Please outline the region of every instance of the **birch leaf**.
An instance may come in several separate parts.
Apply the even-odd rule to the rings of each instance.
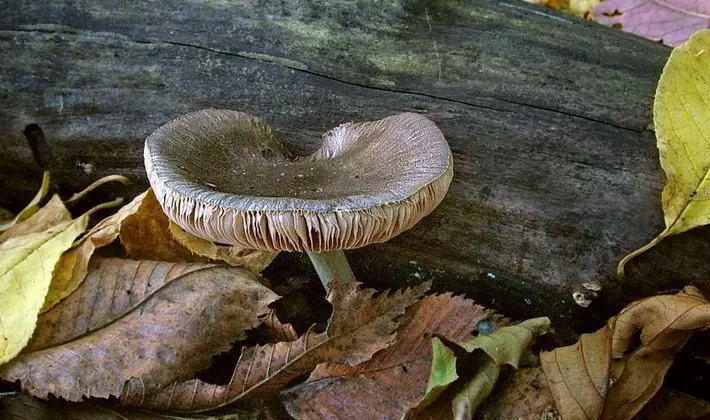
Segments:
[[[667,182],[662,195],[662,204],[666,228],[648,244],[624,257],[617,268],[619,275],[623,275],[625,265],[630,259],[654,246],[664,238],[700,226],[710,223],[710,99],[710,29],[697,33],[684,45],[673,50],[660,78],[654,101],[654,121],[661,164],[666,174]]]
[[[62,254],[86,228],[88,223],[88,214],[66,222],[44,232],[31,234],[10,239],[0,245],[0,320],[0,365],[14,358],[28,343],[35,329],[38,316],[49,290],[53,272],[56,264]]]

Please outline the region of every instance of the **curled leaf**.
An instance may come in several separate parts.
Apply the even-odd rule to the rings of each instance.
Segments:
[[[710,30],[704,30],[697,33],[684,45],[673,50],[660,78],[654,101],[654,119],[661,164],[666,174],[667,181],[662,196],[662,203],[666,228],[648,244],[624,257],[620,262],[617,269],[619,275],[624,275],[624,265],[632,258],[656,245],[664,238],[703,225],[710,223],[710,107],[707,102],[710,92],[710,80],[707,76],[710,72]]]
[[[611,318],[605,327],[592,334],[583,334],[575,345],[555,349],[541,355],[542,366],[549,383],[559,411],[562,418],[587,419],[632,419],[659,389],[675,355],[689,339],[693,332],[710,328],[710,304],[696,288],[689,286],[676,295],[655,296],[634,302],[622,310],[617,317]]]
[[[40,317],[36,333],[24,353],[0,368],[0,377],[12,381],[19,381],[24,391],[44,399],[49,393],[70,401],[81,401],[84,396],[102,397],[119,396],[127,379],[138,378],[145,389],[155,389],[164,384],[194,377],[195,373],[209,366],[212,354],[229,349],[230,343],[246,337],[245,330],[256,327],[268,310],[267,305],[278,297],[260,283],[257,276],[247,270],[202,264],[186,264],[94,258],[91,263],[89,275],[76,291]]]
[[[26,207],[17,214],[14,219],[0,224],[0,232],[3,232],[20,222],[28,218],[38,211],[41,201],[48,193],[50,185],[50,175],[49,171],[44,171],[43,176],[42,183],[39,190],[35,196]]]
[[[478,408],[491,393],[498,380],[502,367],[507,364],[517,369],[521,359],[528,351],[535,337],[547,331],[550,326],[549,318],[541,317],[527,320],[515,325],[503,327],[489,335],[481,335],[459,344],[468,351],[472,352],[479,349],[485,353],[485,357],[474,357],[471,364],[467,365],[468,368],[475,367],[474,376],[455,396],[452,403],[452,407],[455,419],[472,419]]]
[[[12,238],[41,232],[68,221],[73,218],[58,195],[54,195],[49,201],[34,214],[25,220],[12,226],[0,235],[0,243]]]
[[[87,195],[96,189],[106,184],[113,182],[118,182],[124,184],[129,184],[130,180],[126,177],[121,175],[110,175],[99,179],[90,184],[90,185],[81,191],[72,195],[66,202],[66,205],[71,208],[79,201]]]
[[[194,253],[208,258],[212,260],[222,261],[233,266],[243,266],[255,272],[260,272],[270,264],[276,256],[277,252],[272,252],[246,249],[238,246],[222,246],[198,237],[187,232],[174,223],[170,222],[169,226],[169,230],[173,238],[182,245]]]
[[[132,258],[179,262],[190,261],[195,262],[222,261],[234,266],[247,268],[255,272],[259,272],[269,264],[277,253],[247,250],[240,247],[221,246],[187,233],[170,222],[156,199],[152,189],[148,189],[141,197],[136,210],[126,217],[120,226],[120,240]]]

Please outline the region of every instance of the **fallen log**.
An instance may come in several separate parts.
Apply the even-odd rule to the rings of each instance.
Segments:
[[[467,294],[511,317],[551,316],[558,331],[591,329],[632,299],[709,278],[710,229],[699,229],[668,240],[628,265],[628,276],[619,280],[612,274],[619,259],[663,230],[660,195],[664,180],[658,161],[654,133],[649,129],[654,88],[670,49],[612,29],[511,0],[487,1],[292,2],[170,1],[124,5],[120,2],[41,1],[12,3],[0,17],[0,143],[0,206],[17,210],[36,190],[41,170],[27,141],[43,144],[42,135],[52,153],[40,153],[62,191],[77,190],[100,177],[119,172],[135,181],[124,193],[132,195],[147,187],[142,155],[143,139],[156,128],[181,114],[208,107],[236,109],[261,116],[269,122],[297,153],[315,150],[323,132],[345,121],[371,120],[408,110],[424,114],[439,125],[454,151],[455,175],[450,192],[440,207],[415,228],[386,243],[348,252],[356,277],[370,285],[390,288],[432,279],[435,289]],[[280,276],[279,271],[302,270],[312,276],[305,260],[286,254],[267,275]],[[589,282],[601,285],[592,310],[579,307],[571,296],[576,291],[590,297]]]

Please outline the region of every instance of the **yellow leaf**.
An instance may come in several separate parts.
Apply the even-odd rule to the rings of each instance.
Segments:
[[[35,196],[27,206],[17,214],[15,218],[7,222],[0,224],[0,232],[3,232],[20,222],[28,218],[38,211],[40,202],[46,195],[49,189],[50,183],[50,175],[48,171],[45,171],[40,189]]]
[[[36,212],[35,214],[23,221],[14,225],[0,234],[0,243],[12,238],[27,235],[33,233],[39,233],[72,219],[71,215],[58,195],[54,195],[50,201]]]
[[[654,120],[661,165],[666,174],[667,182],[662,195],[662,200],[666,229],[648,244],[624,257],[620,262],[617,269],[619,275],[624,275],[624,266],[630,259],[651,248],[668,236],[710,223],[710,29],[695,33],[684,45],[673,50],[660,78],[654,101]]]
[[[590,9],[600,3],[603,0],[570,0],[569,7],[569,11],[573,13],[578,16],[583,17],[590,11]]]
[[[86,228],[88,221],[88,215],[84,215],[72,221],[68,221],[44,232],[31,234],[10,239],[0,245],[0,364],[7,362],[17,355],[27,344],[35,329],[39,312],[48,293],[54,267],[62,254]]]

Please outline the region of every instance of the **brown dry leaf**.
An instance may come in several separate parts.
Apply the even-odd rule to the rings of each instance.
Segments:
[[[169,230],[173,238],[179,243],[194,253],[211,259],[225,262],[230,265],[235,266],[243,266],[255,272],[260,272],[271,263],[278,253],[274,252],[262,251],[246,249],[238,246],[222,246],[198,237],[187,232],[174,223],[170,222]]]
[[[170,222],[157,201],[151,188],[144,195],[138,210],[124,221],[121,227],[120,234],[120,240],[132,258],[141,259],[150,259],[175,262],[216,260],[225,262],[233,266],[245,267],[255,272],[261,272],[275,257],[276,253],[270,252],[247,250],[240,247],[221,246],[189,234]]]
[[[556,420],[560,418],[555,409],[554,400],[541,366],[506,372],[497,386],[494,392],[482,405],[476,413],[476,419],[483,420],[515,419],[528,420]],[[663,387],[659,392],[644,408],[639,415],[638,419],[651,420],[684,419],[690,420],[710,418],[710,402],[668,389]]]
[[[1,396],[0,418],[23,420],[35,420],[39,419],[50,420],[56,419],[65,420],[181,420],[255,420],[262,419],[266,420],[277,418],[270,412],[272,408],[261,402],[250,407],[242,408],[224,414],[179,416],[172,414],[165,414],[117,406],[98,401],[78,403],[67,402],[55,399],[51,401],[39,400],[23,394]]]
[[[410,289],[389,294],[383,293],[373,298],[375,291],[371,289],[359,290],[356,281],[345,285],[335,281],[327,297],[333,306],[333,314],[324,333],[316,333],[312,328],[297,340],[244,348],[229,385],[215,385],[196,380],[174,384],[155,394],[146,393],[141,380],[133,380],[128,383],[121,398],[124,404],[148,408],[184,412],[198,412],[220,407],[242,399],[273,394],[281,390],[292,380],[313,370],[317,365],[326,362],[354,365],[368,360],[374,353],[389,346],[394,339],[394,332],[398,325],[396,318],[405,313],[406,308],[414,304],[429,287],[429,283],[423,283]]]
[[[432,352],[431,338],[435,335],[453,341],[461,341],[472,338],[472,333],[476,328],[479,321],[492,317],[493,312],[475,304],[470,300],[445,294],[436,296],[429,296],[408,310],[405,323],[398,329],[396,342],[385,350],[374,355],[371,360],[357,366],[329,363],[319,365],[311,375],[307,382],[283,392],[284,403],[290,415],[299,418],[401,418],[404,413],[418,405],[426,390],[431,368]]]
[[[476,418],[482,420],[516,419],[533,420],[554,420],[559,418],[554,407],[554,401],[545,376],[540,366],[508,371],[501,377],[494,391],[479,408],[476,413]]]
[[[130,257],[136,259],[158,260],[172,262],[208,262],[204,259],[200,258],[173,239],[169,231],[169,221],[156,199],[152,189],[148,189],[135,200],[140,199],[135,210],[125,217],[119,227],[121,243],[126,249]]]
[[[273,343],[295,341],[298,339],[298,334],[291,324],[282,324],[276,315],[276,313],[272,308],[263,319],[261,324],[256,329],[252,331],[252,335],[255,336],[259,343]]]
[[[259,283],[257,276],[248,270],[203,264],[186,264],[93,258],[87,278],[75,292],[40,317],[34,337],[22,354],[0,368],[0,377],[12,381],[19,381],[24,391],[44,399],[50,393],[70,401],[80,401],[84,396],[105,397],[120,395],[125,382],[131,378],[140,378],[145,389],[154,389],[165,384],[194,377],[196,372],[209,366],[213,354],[229,349],[230,343],[246,338],[245,330],[256,327],[268,312],[267,305],[279,297]]]
[[[127,217],[137,212],[146,194],[143,193],[121,208],[114,214],[102,220],[97,224],[76,243],[73,248],[65,252],[55,268],[49,294],[42,309],[42,313],[46,312],[63,299],[71,294],[81,283],[87,275],[89,261],[96,249],[108,245],[118,237],[121,225]]]
[[[12,238],[28,235],[34,233],[39,233],[72,219],[71,215],[58,195],[54,195],[47,204],[42,207],[35,213],[24,221],[14,225],[0,234],[0,243]]]
[[[651,297],[634,302],[622,310],[617,317],[611,318],[605,327],[592,334],[584,334],[576,344],[541,354],[542,366],[550,384],[559,411],[563,418],[586,419],[631,419],[659,389],[676,352],[680,350],[694,331],[710,329],[710,304],[695,287],[689,286],[678,294]]]

